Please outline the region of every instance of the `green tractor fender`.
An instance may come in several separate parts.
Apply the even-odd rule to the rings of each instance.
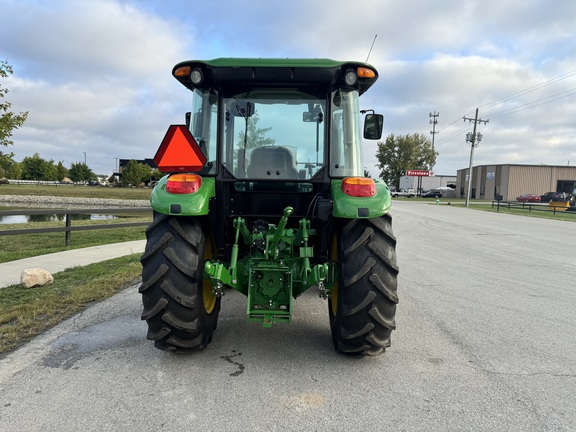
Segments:
[[[375,193],[373,196],[361,197],[347,195],[343,190],[342,185],[343,179],[333,179],[331,182],[331,194],[333,202],[333,216],[346,219],[367,218],[376,218],[384,215],[388,213],[391,207],[391,196],[388,186],[382,181],[378,180],[374,180],[375,186]]]
[[[211,198],[215,197],[215,179],[211,177],[203,177],[200,188],[195,193],[179,194],[170,193],[165,189],[168,182],[169,175],[162,178],[153,189],[150,200],[152,209],[159,213],[169,215],[188,216],[207,215],[209,210],[209,202]]]

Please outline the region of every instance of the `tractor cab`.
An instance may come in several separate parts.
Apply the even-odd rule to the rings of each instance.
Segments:
[[[363,175],[362,138],[379,139],[382,131],[382,116],[368,114],[364,134],[360,123],[361,118],[358,97],[377,80],[377,72],[368,65],[320,60],[218,59],[204,62],[191,61],[178,64],[173,71],[174,76],[194,93],[192,110],[187,116],[187,126],[208,161],[198,173],[210,176],[220,175],[237,180],[284,181],[309,181],[322,176],[333,178]]]

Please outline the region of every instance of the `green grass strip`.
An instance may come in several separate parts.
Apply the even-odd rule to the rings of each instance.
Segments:
[[[139,261],[140,253],[81,267],[76,267],[54,274],[54,283],[45,287],[26,289],[16,285],[0,289],[0,353],[4,353],[15,349],[34,337],[86,308],[91,304],[105,299],[138,282],[141,274],[141,266]]]

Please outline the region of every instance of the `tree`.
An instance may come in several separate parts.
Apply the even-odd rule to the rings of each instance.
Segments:
[[[14,144],[9,138],[12,136],[12,131],[21,127],[27,118],[28,112],[23,112],[16,114],[10,111],[11,103],[4,100],[5,96],[9,91],[8,89],[4,88],[0,84],[0,145],[6,146]],[[12,67],[5,61],[0,61],[0,78],[6,78],[13,73]]]
[[[78,162],[76,163],[72,163],[70,168],[68,171],[68,175],[71,181],[76,183],[79,182],[87,182],[91,180],[96,179],[96,176],[88,166],[88,165],[83,162]]]
[[[156,169],[153,169],[150,175],[150,179],[154,181],[159,181],[164,175],[159,169],[155,168]]]
[[[255,113],[247,119],[246,140],[246,148],[249,149],[269,145],[275,145],[275,139],[267,137],[265,137],[265,134],[270,131],[273,127],[263,128],[257,128],[257,125],[260,119],[257,113]],[[238,142],[243,143],[238,147],[244,148],[245,131],[243,130],[238,133]]]
[[[68,177],[68,169],[64,167],[62,161],[59,161],[58,165],[56,166],[57,174],[57,179],[58,181],[62,181],[65,179],[64,178]]]
[[[10,179],[20,179],[22,170],[21,169],[20,164],[13,159],[13,153],[9,154],[2,154],[0,151],[0,177]]]
[[[420,134],[416,134],[401,136],[396,136],[393,133],[386,138],[385,142],[378,142],[377,158],[379,162],[380,176],[388,185],[395,185],[398,190],[400,178],[406,170],[419,169],[427,170],[434,166],[438,153],[432,147],[431,141],[424,135]]]
[[[128,185],[139,186],[142,182],[151,178],[152,170],[150,166],[140,163],[135,160],[130,160],[122,172],[122,181],[123,185],[128,186]]]
[[[27,157],[23,159],[20,165],[22,170],[21,178],[27,180],[36,180],[53,181],[57,180],[57,171],[53,160],[48,161],[40,157],[38,153],[36,153],[31,157]]]

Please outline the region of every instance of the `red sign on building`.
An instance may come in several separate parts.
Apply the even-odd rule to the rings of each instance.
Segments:
[[[427,170],[407,170],[406,172],[406,176],[415,176],[420,177],[427,176],[431,176],[431,171]]]

